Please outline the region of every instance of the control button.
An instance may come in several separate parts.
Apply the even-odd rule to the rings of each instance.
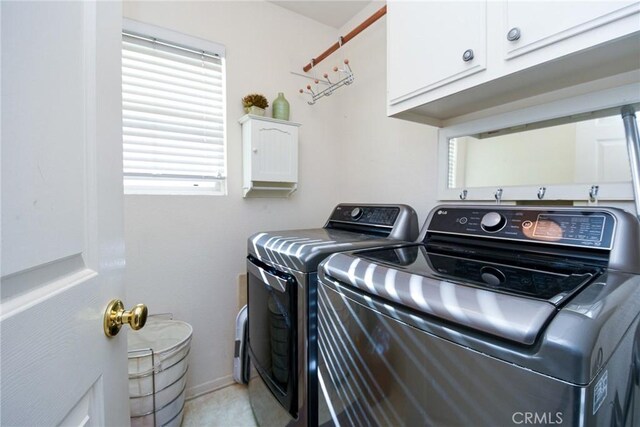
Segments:
[[[482,229],[487,232],[496,232],[500,230],[505,226],[507,222],[506,218],[502,215],[496,212],[489,212],[482,217],[481,224]]]
[[[351,211],[350,215],[353,220],[357,220],[362,217],[364,213],[363,209],[356,207]]]
[[[498,269],[493,267],[487,266],[481,267],[481,277],[484,282],[492,286],[497,286],[505,282],[506,278],[504,274]]]
[[[467,223],[468,221],[467,217],[462,217],[458,219],[458,222],[463,225]]]
[[[532,227],[533,225],[532,221],[527,220],[523,222],[522,225],[523,228],[528,229]]]

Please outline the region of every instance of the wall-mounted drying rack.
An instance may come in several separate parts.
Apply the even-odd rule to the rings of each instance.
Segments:
[[[349,59],[344,59],[344,68],[333,67],[333,71],[338,73],[337,80],[333,81],[330,79],[328,73],[323,73],[323,79],[313,76],[309,76],[305,74],[293,73],[314,80],[315,86],[315,91],[309,83],[306,87],[306,91],[300,88],[300,93],[306,93],[311,95],[311,101],[307,101],[309,105],[313,105],[320,98],[331,95],[335,90],[343,86],[352,84],[354,80],[353,72],[349,64]],[[344,45],[387,13],[387,6],[385,5],[346,35],[339,37],[339,40],[318,56],[312,60],[302,68],[305,73],[314,70],[314,67]],[[326,86],[324,88],[318,85]]]
[[[352,84],[355,78],[352,70],[349,64],[349,59],[344,59],[344,68],[338,68],[336,65],[333,69],[334,73],[338,73],[336,81],[332,81],[329,77],[328,73],[323,73],[323,79],[314,78],[315,87],[313,88],[310,83],[306,87],[306,91],[300,88],[299,92],[311,95],[311,101],[307,101],[309,105],[313,105],[319,99],[325,96],[329,96],[337,89],[343,86]],[[327,87],[318,86],[321,84]]]

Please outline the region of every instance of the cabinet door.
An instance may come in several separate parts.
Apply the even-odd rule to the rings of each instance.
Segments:
[[[506,59],[510,59],[542,48],[546,51],[544,59],[552,59],[640,30],[639,13],[640,1],[556,1],[552,2],[538,1],[522,1],[512,0],[505,2],[505,25],[501,36],[505,47]],[[518,39],[509,41],[507,36],[512,29],[515,34],[517,28],[520,34]]]
[[[458,2],[433,2],[389,2],[387,18],[388,32],[388,94],[389,104],[393,105],[485,69],[486,65],[486,1]],[[473,50],[473,59],[463,60],[463,54],[469,50]]]
[[[298,174],[298,153],[297,138],[298,130],[296,126],[285,125],[277,123],[262,123],[254,122],[253,125],[251,145],[252,181],[281,182],[297,182]]]

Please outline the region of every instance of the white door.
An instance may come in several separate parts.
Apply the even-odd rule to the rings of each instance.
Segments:
[[[122,190],[120,54],[121,38],[121,5],[117,2],[2,2],[0,6],[1,32],[2,219],[0,333],[0,424],[4,426],[99,425],[120,426],[129,424],[128,405],[126,333],[108,339],[103,332],[103,313],[111,298],[124,298],[122,276],[124,265]]]
[[[629,161],[624,126],[620,114],[612,116],[576,123],[576,144],[575,183],[598,184],[603,183],[626,182],[631,180]]]

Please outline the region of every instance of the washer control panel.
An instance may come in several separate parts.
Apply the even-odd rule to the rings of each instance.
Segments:
[[[616,222],[615,216],[605,211],[574,209],[545,210],[541,209],[525,209],[498,207],[477,207],[471,208],[442,206],[435,210],[428,225],[428,233],[476,236],[571,246],[587,247],[611,250],[612,249]]]
[[[400,208],[396,207],[381,206],[351,205],[339,205],[334,210],[329,220],[333,221],[353,223],[367,225],[393,227],[400,212]]]

